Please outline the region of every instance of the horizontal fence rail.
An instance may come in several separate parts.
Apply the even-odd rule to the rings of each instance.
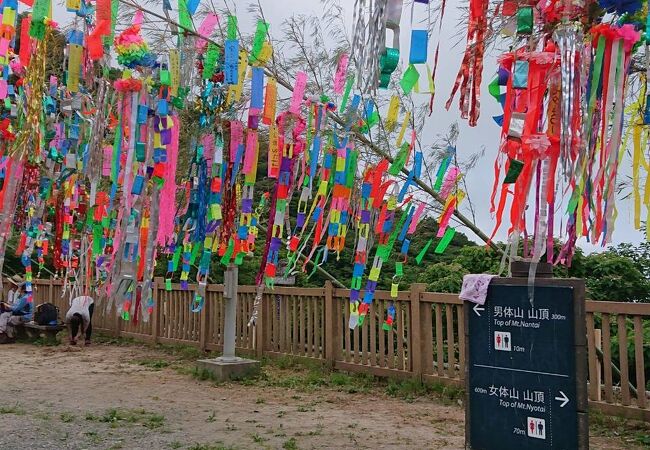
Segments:
[[[329,281],[323,288],[299,288],[277,287],[264,293],[255,325],[249,326],[248,321],[253,310],[256,291],[255,286],[239,286],[236,331],[236,348],[239,353],[258,357],[287,355],[321,361],[339,370],[402,378],[415,378],[423,381],[458,386],[464,386],[465,354],[464,305],[457,295],[426,292],[424,284],[413,284],[410,291],[402,291],[393,299],[388,291],[378,291],[362,326],[350,330],[349,290],[334,288]],[[648,393],[650,374],[650,304],[586,301],[590,406],[609,414],[617,414],[650,422],[650,399]],[[223,346],[224,312],[223,285],[210,285],[207,290],[204,308],[198,314],[190,311],[195,285],[184,291],[178,283],[166,291],[163,279],[157,279],[154,285],[154,307],[151,317],[133,317],[128,322],[119,318],[114,305],[104,300],[97,302],[93,319],[94,328],[119,336],[129,337],[147,342],[191,345],[207,351],[221,351]],[[60,280],[35,280],[34,300],[36,304],[51,302],[59,308],[62,318],[68,309],[69,296]],[[395,321],[392,327],[383,326],[390,304],[395,307]],[[4,282],[5,295],[13,285]]]

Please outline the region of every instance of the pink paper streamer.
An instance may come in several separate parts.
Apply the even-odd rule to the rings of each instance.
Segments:
[[[246,143],[242,173],[246,174],[250,173],[252,169],[255,162],[257,149],[258,136],[256,130],[249,130],[247,134]]]
[[[237,150],[239,146],[243,140],[243,126],[241,122],[237,121],[231,121],[230,156],[230,157],[233,162],[236,158]]]
[[[442,187],[440,191],[440,195],[444,200],[449,195],[460,174],[460,169],[454,166],[449,169],[446,176]]]
[[[338,63],[337,70],[334,80],[334,92],[339,95],[342,94],[344,89],[349,61],[349,56],[347,53],[343,53],[340,58]]]
[[[411,221],[409,228],[407,232],[408,234],[412,234],[415,231],[419,221],[419,219],[423,212],[425,207],[425,203],[420,203]]]
[[[212,163],[213,156],[215,144],[214,135],[210,133],[203,136],[201,143],[203,147],[203,154],[209,167]]]
[[[142,11],[138,10],[134,15],[132,24],[135,25],[142,25],[144,18],[144,14]]]
[[[111,174],[112,158],[113,150],[112,146],[106,146],[103,150],[103,156],[102,175],[105,176],[110,176]]]
[[[218,16],[213,13],[209,13],[204,19],[199,27],[197,31],[198,35],[202,37],[210,37],[219,21]],[[199,53],[203,53],[207,47],[208,41],[202,38],[198,38],[195,47]]]
[[[291,101],[289,111],[299,116],[302,104],[307,81],[307,74],[304,72],[298,72],[296,76],[293,95]]]
[[[162,189],[160,193],[159,218],[159,222],[157,236],[157,242],[159,246],[164,246],[173,234],[174,229],[175,203],[176,192],[177,188],[175,180],[176,166],[177,166],[179,145],[179,119],[175,114],[172,118],[173,124],[171,129],[172,133],[171,141],[167,146],[167,160],[164,177],[165,181]]]

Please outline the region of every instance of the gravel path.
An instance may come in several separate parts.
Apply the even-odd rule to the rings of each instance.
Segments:
[[[346,393],[327,388],[304,390],[232,383],[217,386],[208,381],[199,381],[174,369],[169,355],[148,347],[98,345],[87,348],[39,347],[21,344],[1,346],[0,411],[0,450],[50,449],[177,449],[212,450],[228,448],[249,449],[343,449],[347,448],[398,449],[462,449],[464,445],[464,413],[461,407],[426,398],[408,402],[387,396],[379,388],[367,393]],[[623,448],[620,439],[592,438],[592,448]]]

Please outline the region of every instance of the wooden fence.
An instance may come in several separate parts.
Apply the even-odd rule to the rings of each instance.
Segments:
[[[425,292],[425,285],[414,284],[409,292],[400,292],[394,300],[387,291],[378,291],[364,325],[349,331],[349,290],[335,289],[329,281],[323,288],[295,288],[279,287],[265,293],[256,325],[249,328],[248,320],[253,309],[255,286],[239,286],[236,332],[236,346],[239,353],[259,357],[288,355],[322,361],[339,370],[402,378],[412,378],[458,386],[464,386],[465,344],[464,315],[466,310],[457,295]],[[617,414],[650,422],[650,403],[646,386],[650,365],[650,304],[587,301],[587,320],[590,406],[609,414]],[[191,312],[190,307],[194,286],[185,292],[176,284],[168,292],[159,278],[154,285],[155,309],[148,321],[126,322],[118,318],[115,310],[109,311],[100,302],[96,307],[93,324],[96,329],[149,342],[193,345],[207,351],[222,350],[224,318],[223,285],[209,285],[205,305],[200,313]],[[57,280],[36,280],[35,303],[54,302],[64,314],[68,306],[67,296],[63,299],[61,282]],[[394,303],[396,314],[395,326],[387,332],[382,326],[389,303]]]

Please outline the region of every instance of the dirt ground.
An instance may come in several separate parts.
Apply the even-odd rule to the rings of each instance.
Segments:
[[[391,448],[398,449],[462,449],[464,442],[464,412],[460,406],[427,396],[408,401],[388,396],[380,387],[356,393],[325,387],[306,389],[245,383],[216,384],[208,380],[201,381],[187,373],[190,362],[183,368],[177,358],[157,349],[140,346],[93,345],[87,348],[41,347],[24,344],[0,346],[0,449],[187,449],[198,450],[271,448],[288,450],[297,449]],[[638,448],[617,437],[593,437],[591,447],[605,449]],[[290,381],[279,385],[292,386]]]

